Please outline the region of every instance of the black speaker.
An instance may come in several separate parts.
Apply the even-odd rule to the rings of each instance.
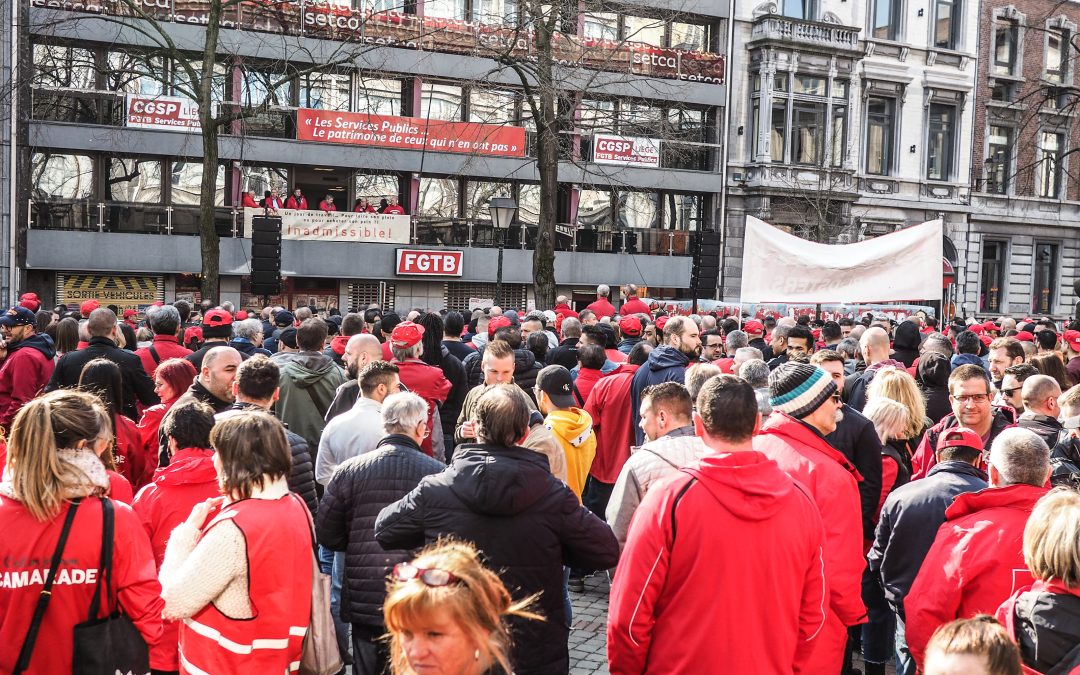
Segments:
[[[696,297],[705,297],[710,298],[714,296],[719,282],[720,260],[720,233],[712,231],[704,231],[699,233],[698,244],[692,263],[692,270],[690,286],[692,294]]]
[[[281,235],[282,221],[281,217],[259,216],[252,219],[251,273],[250,278],[252,293],[259,296],[276,295],[281,292]]]

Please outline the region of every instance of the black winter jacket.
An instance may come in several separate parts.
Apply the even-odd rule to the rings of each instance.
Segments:
[[[1017,424],[1018,427],[1030,430],[1041,438],[1047,444],[1048,448],[1052,449],[1057,445],[1060,434],[1063,428],[1061,423],[1056,418],[1034,413],[1026,412],[1019,417]]]
[[[515,364],[514,381],[524,390],[535,403],[533,390],[537,375],[544,364],[538,363],[534,354],[526,349],[514,349]],[[475,354],[468,356],[463,364],[467,374],[469,386],[466,392],[482,383],[484,378],[482,360],[485,349],[482,345]],[[456,416],[452,419],[457,420]]]
[[[1050,481],[1053,487],[1066,486],[1080,491],[1080,448],[1076,439],[1067,437],[1057,443],[1052,449],[1050,462],[1052,470]]]
[[[547,365],[562,365],[569,370],[571,370],[578,365],[578,348],[579,338],[566,338],[561,341],[558,346],[549,350],[545,359]]]
[[[384,624],[382,609],[386,594],[386,580],[394,565],[412,559],[409,550],[385,550],[376,542],[374,530],[376,518],[383,508],[397,501],[414,489],[423,477],[443,471],[447,466],[423,453],[412,438],[392,433],[381,440],[374,451],[348,459],[338,467],[326,488],[316,523],[318,539],[322,545],[333,550],[346,552],[340,616],[343,621],[381,628]]]
[[[85,365],[94,359],[103,358],[116,363],[120,368],[122,377],[123,400],[120,412],[136,422],[139,418],[136,405],[136,399],[145,406],[155,405],[161,401],[154,391],[154,382],[145,371],[140,358],[134,352],[119,348],[113,341],[105,337],[92,337],[86,348],[64,354],[57,362],[50,380],[45,388],[46,392],[62,388],[75,388]]]
[[[988,486],[986,473],[970,464],[962,461],[947,461],[934,465],[924,479],[913,481],[894,490],[884,502],[877,528],[874,543],[868,554],[869,569],[880,578],[886,597],[895,610],[903,616],[903,602],[935,538],[940,525],[945,522],[945,511],[958,494],[983,490]]]
[[[1051,675],[1065,675],[1080,667],[1080,642],[1077,638],[1080,628],[1080,597],[1074,594],[1029,590],[1018,596],[1013,607],[1014,637],[1020,649],[1024,664],[1040,673]]]
[[[443,345],[439,366],[452,386],[449,395],[439,408],[441,424],[444,436],[444,444],[449,443],[449,450],[446,454],[449,458],[452,454],[455,426],[466,396],[470,388],[468,384],[468,375],[462,362]]]
[[[873,539],[878,506],[880,502],[882,486],[882,444],[873,423],[867,418],[849,405],[843,404],[843,418],[834,431],[825,437],[826,441],[840,452],[855,465],[863,479],[858,485],[863,526],[863,538],[869,541]]]
[[[476,543],[489,569],[497,570],[515,600],[539,593],[538,608],[547,621],[510,621],[513,642],[512,661],[516,675],[561,675],[569,672],[568,637],[564,598],[563,565],[582,570],[608,569],[616,564],[619,553],[617,540],[605,523],[582,506],[571,490],[551,475],[546,457],[532,450],[473,444],[458,445],[453,463],[443,472],[424,478],[416,489],[381,512],[375,526],[375,537],[385,549],[415,548],[436,541],[439,536],[451,535]]]
[[[360,397],[361,393],[358,380],[354,378],[347,380],[337,388],[334,399],[327,411],[324,420],[328,422],[337,416],[352,409]]]
[[[951,404],[949,400],[948,380],[952,369],[949,358],[935,352],[927,352],[920,356],[916,372],[916,380],[926,400],[926,414],[935,425],[952,412]]]

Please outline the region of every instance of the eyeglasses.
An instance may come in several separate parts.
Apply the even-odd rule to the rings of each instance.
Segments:
[[[960,395],[952,397],[956,402],[964,405],[970,402],[979,404],[987,402],[989,399],[989,394],[975,394],[971,395]]]
[[[1017,391],[1021,390],[1023,387],[1013,387],[1015,388],[1001,389],[998,391],[1005,396],[1010,396]]]
[[[838,405],[842,405],[843,403],[841,394],[837,393],[835,393],[830,397],[833,401],[835,403]]]
[[[420,568],[410,563],[399,563],[392,569],[392,579],[402,582],[418,579],[429,587],[441,587],[462,582],[464,581],[452,573],[444,570],[432,568],[430,569]]]

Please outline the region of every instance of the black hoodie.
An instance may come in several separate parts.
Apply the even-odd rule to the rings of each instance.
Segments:
[[[913,321],[908,320],[898,325],[895,331],[893,343],[893,352],[892,356],[895,360],[903,362],[906,367],[910,367],[919,356],[919,349],[921,341],[918,325]]]
[[[569,673],[568,635],[564,598],[563,565],[584,570],[608,569],[616,564],[619,554],[618,543],[609,526],[582,506],[572,491],[550,473],[547,457],[525,448],[475,444],[458,445],[453,463],[441,473],[424,478],[413,492],[382,510],[375,524],[375,538],[384,549],[411,549],[435,542],[440,536],[449,535],[475,543],[489,568],[497,571],[516,601],[539,592],[538,606],[546,621],[510,621],[513,644],[512,661],[516,675],[559,675]]]
[[[953,411],[949,400],[948,381],[952,368],[948,358],[936,352],[928,352],[921,355],[916,372],[916,379],[926,399],[926,413],[934,425]]]

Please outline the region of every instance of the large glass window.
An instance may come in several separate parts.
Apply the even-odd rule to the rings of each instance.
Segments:
[[[291,105],[292,80],[288,79],[286,73],[276,70],[245,68],[242,72],[242,78],[240,84],[240,102],[245,105],[254,106],[265,104],[279,106],[286,106]]]
[[[96,71],[93,53],[87,49],[50,45],[36,44],[33,48],[33,58],[34,72],[32,86],[53,89],[60,88],[69,88],[89,90],[96,89]]]
[[[887,40],[898,40],[902,17],[903,4],[902,0],[873,0],[873,8],[871,16],[871,34],[873,38]]]
[[[577,224],[581,227],[601,230],[610,229],[614,221],[611,202],[611,194],[608,190],[582,189],[579,193],[577,216]]]
[[[993,57],[993,74],[998,75],[1014,75],[1017,54],[1018,34],[1018,28],[1016,20],[998,19],[995,28],[995,37]]]
[[[933,180],[948,180],[952,178],[955,137],[955,118],[957,110],[955,106],[938,103],[931,103],[929,107],[928,120],[927,173],[927,178]]]
[[[663,47],[665,35],[665,21],[660,19],[627,15],[624,19],[624,32],[626,41],[646,44],[656,47]]]
[[[618,222],[620,228],[645,229],[658,228],[660,223],[659,194],[654,192],[620,191],[616,193]]]
[[[464,21],[467,17],[466,12],[466,4],[465,0],[424,0],[424,16],[460,20]]]
[[[772,107],[770,142],[770,157],[773,162],[784,162],[785,158],[785,144],[787,124],[787,108],[785,103],[774,103]]]
[[[463,91],[462,86],[428,82],[423,82],[422,86],[419,117],[433,120],[462,121],[462,111]]]
[[[986,162],[987,192],[994,194],[1005,194],[1008,189],[1012,161],[1013,129],[1009,127],[990,125],[988,139],[988,156]]]
[[[1057,271],[1058,245],[1044,242],[1037,242],[1035,246],[1034,267],[1034,287],[1031,308],[1032,312],[1045,315],[1053,313],[1053,306],[1056,300],[1055,288],[1057,281]]]
[[[1039,154],[1040,158],[1038,172],[1039,176],[1038,193],[1040,197],[1057,198],[1061,195],[1062,171],[1062,163],[1064,148],[1064,134],[1055,132],[1041,132],[1040,137]]]
[[[614,41],[618,40],[618,14],[613,12],[586,12],[584,16],[583,33],[583,37],[598,40],[607,40]]]
[[[73,200],[90,198],[94,191],[93,160],[88,155],[65,154],[34,153],[31,158],[31,179],[33,187],[33,199],[38,200]]]
[[[402,116],[402,84],[401,80],[366,78],[359,78],[358,85],[357,112],[377,115]]]
[[[250,166],[244,165],[242,169],[242,183],[241,187],[243,191],[255,191],[256,200],[263,199],[267,191],[277,190],[280,196],[288,194],[289,179],[287,169],[280,167]],[[187,183],[193,185],[197,191],[199,183]],[[174,164],[174,185],[177,171]],[[201,178],[201,163],[198,169]],[[174,203],[176,200],[175,189],[174,191]]]
[[[364,174],[358,173],[355,178],[355,199],[365,198],[373,205],[378,208],[382,200],[394,196],[399,196],[399,180],[397,176],[384,174]],[[405,201],[399,197],[399,204]]]
[[[511,197],[512,187],[510,183],[472,181],[468,181],[466,185],[465,218],[476,220],[490,220],[489,208],[491,199],[495,197]]]
[[[203,165],[201,161],[172,161],[170,174],[171,202],[178,205],[199,205],[202,188]],[[257,199],[263,199],[264,191],[255,187],[258,178],[267,178],[261,185],[269,185],[268,176],[275,175],[277,179],[274,183],[280,194],[284,194],[287,183],[284,178],[284,169],[262,169],[254,167],[245,167],[245,176],[253,179],[245,181],[249,189],[256,189]],[[223,165],[219,165],[215,183],[215,205],[224,206],[225,171]]]
[[[339,111],[349,111],[351,106],[350,78],[347,74],[331,73],[310,73],[300,77],[299,90],[299,107]]]
[[[671,22],[670,47],[674,49],[702,52],[709,51],[710,43],[708,26],[701,24],[697,24],[677,22]]]
[[[957,49],[960,20],[961,0],[935,0],[934,23],[934,46],[943,49]]]
[[[996,313],[1002,311],[1004,275],[1005,243],[998,241],[984,241],[981,266],[980,301],[980,310],[986,312],[992,312]]]
[[[703,214],[703,199],[701,195],[670,193],[664,193],[664,220],[663,227],[666,229],[695,231],[701,229]]]
[[[537,184],[523,184],[519,186],[518,208],[517,219],[527,225],[538,225],[540,213],[540,186]]]
[[[113,51],[108,54],[105,86],[108,91],[155,96],[164,94],[167,80],[167,73],[164,60],[160,57],[137,52],[129,52]]]
[[[459,211],[458,207],[459,199],[458,183],[455,179],[445,178],[421,177],[419,181],[419,197],[416,215],[423,217],[435,219],[454,219],[458,217]]]
[[[840,166],[847,154],[847,133],[849,81],[839,79],[831,79],[819,75],[778,73],[773,81],[772,108],[768,118],[770,138],[769,146],[771,161],[818,166]],[[755,77],[752,84],[752,109],[756,114],[762,99],[760,79]],[[755,115],[751,122],[757,143],[758,125],[766,123]]]
[[[1069,54],[1070,35],[1068,30],[1058,27],[1046,29],[1046,46],[1045,79],[1057,83],[1063,83],[1066,77]]]
[[[811,20],[815,19],[814,4],[816,0],[781,0],[782,6],[782,13],[784,16],[798,19]]]
[[[794,106],[792,124],[793,132],[791,162],[798,164],[818,165],[822,159],[825,140],[824,118],[825,112],[825,104],[797,101]]]
[[[877,97],[868,97],[867,102],[866,173],[874,175],[890,175],[892,171],[895,142],[894,130],[895,122],[896,99]]]
[[[172,95],[198,99],[198,91],[193,85],[187,69],[180,64],[175,64],[174,69]],[[222,63],[215,63],[213,68],[211,99],[218,103],[225,101],[226,83],[226,65]],[[191,67],[201,78],[202,62],[197,60],[189,62]]]
[[[469,121],[490,124],[512,124],[515,120],[517,95],[513,92],[488,89],[472,88],[469,94]]]
[[[585,99],[581,102],[579,121],[580,127],[587,132],[614,133],[616,126],[615,102],[610,100]]]
[[[473,17],[476,22],[485,25],[513,25],[517,23],[518,5],[517,0],[478,0],[473,2]]]
[[[162,203],[161,161],[157,160],[113,157],[109,159],[109,175],[106,187],[106,200],[122,202],[153,203]]]

